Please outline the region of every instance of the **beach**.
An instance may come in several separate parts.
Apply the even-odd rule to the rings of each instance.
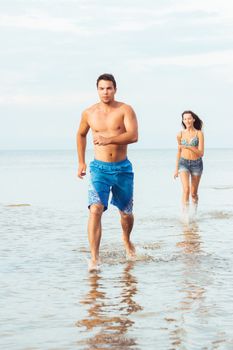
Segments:
[[[0,267],[1,293],[0,342],[1,350],[92,350],[96,349],[135,350],[173,350],[224,350],[233,349],[232,325],[233,281],[233,250],[232,238],[233,216],[233,149],[207,149],[204,158],[204,170],[199,189],[199,206],[196,218],[187,222],[181,221],[181,181],[172,179],[175,166],[176,150],[137,150],[132,147],[129,151],[129,158],[133,164],[135,173],[135,193],[134,202],[135,224],[132,236],[137,252],[136,261],[127,261],[121,240],[120,218],[116,208],[110,205],[103,217],[103,233],[100,252],[102,263],[100,272],[91,274],[87,270],[87,263],[90,258],[86,227],[88,215],[87,203],[88,173],[85,180],[76,179],[77,159],[75,151],[0,151],[1,172],[0,177],[1,188],[0,207],[1,262]],[[92,151],[87,152],[87,163],[93,158]]]

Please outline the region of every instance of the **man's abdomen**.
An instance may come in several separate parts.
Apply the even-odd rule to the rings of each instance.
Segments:
[[[94,150],[95,154],[95,159],[100,160],[106,162],[117,162],[126,159],[127,155],[127,145],[108,145],[106,146],[95,146]]]

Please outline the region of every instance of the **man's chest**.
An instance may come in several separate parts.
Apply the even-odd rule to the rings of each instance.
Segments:
[[[96,113],[91,116],[89,120],[89,123],[92,130],[97,132],[102,131],[110,131],[120,129],[124,127],[124,118],[123,114],[109,113],[110,114]]]

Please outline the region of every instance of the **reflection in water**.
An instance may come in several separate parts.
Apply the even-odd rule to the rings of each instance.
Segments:
[[[182,295],[182,299],[177,308],[177,311],[180,316],[181,320],[173,319],[175,328],[170,333],[170,338],[172,343],[173,349],[179,349],[182,345],[185,349],[186,338],[191,336],[188,333],[188,325],[186,321],[191,313],[196,313],[198,308],[200,308],[200,304],[204,299],[206,290],[202,285],[202,269],[200,255],[201,257],[201,241],[198,224],[195,222],[188,224],[184,224],[183,229],[183,233],[184,241],[177,243],[177,246],[183,248],[183,255],[182,259],[184,263],[184,268],[182,278],[182,285],[180,292]],[[167,319],[168,323],[172,321]]]
[[[185,248],[184,249],[184,253],[191,253],[189,254],[199,253],[201,249],[201,243],[200,239],[199,228],[197,222],[193,222],[190,224],[184,224],[183,227],[183,231],[184,241],[177,243],[177,246]]]
[[[184,292],[186,295],[184,299],[181,303],[181,310],[191,310],[192,305],[194,301],[198,300],[199,301],[204,297],[205,289],[200,285],[201,265],[198,256],[201,252],[201,243],[198,225],[194,221],[191,225],[185,226],[183,231],[185,240],[183,246],[185,255],[184,260],[184,275],[183,273],[184,281],[184,286],[183,291],[181,288],[181,292]]]
[[[128,330],[134,323],[129,316],[133,313],[142,309],[140,305],[135,302],[133,298],[137,292],[137,279],[132,275],[132,271],[134,264],[133,262],[128,262],[124,270],[121,279],[114,280],[115,285],[109,286],[111,291],[114,293],[120,289],[120,295],[114,298],[107,297],[103,283],[104,281],[100,274],[101,273],[90,274],[89,280],[90,286],[90,290],[83,301],[80,302],[88,307],[88,317],[76,323],[77,327],[85,327],[85,330],[88,331],[88,338],[82,343],[86,345],[85,349],[91,350],[94,349],[108,349],[106,348],[127,350],[128,349],[135,350],[137,344],[136,339],[127,337]]]

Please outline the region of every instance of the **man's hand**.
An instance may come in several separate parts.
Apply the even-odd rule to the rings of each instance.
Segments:
[[[77,176],[81,179],[83,179],[83,178],[86,174],[86,169],[87,167],[85,163],[81,163],[83,164],[79,164]]]
[[[97,145],[104,146],[110,144],[110,139],[102,136],[100,135],[95,135],[93,139],[94,144]]]

